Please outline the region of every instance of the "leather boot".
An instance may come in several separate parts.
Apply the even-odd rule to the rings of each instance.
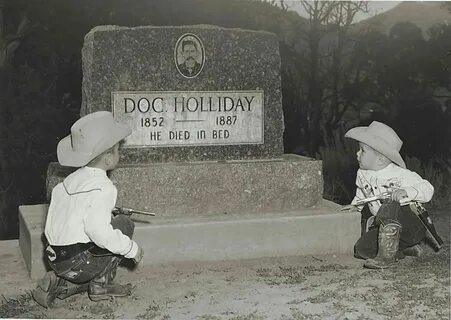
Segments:
[[[62,285],[64,284],[65,280],[61,278],[57,277],[57,275],[52,271],[48,271],[42,279],[38,280],[37,286],[32,292],[32,296],[35,301],[42,306],[46,308],[52,307],[55,299],[59,293]]]
[[[397,260],[401,260],[405,258],[406,256],[417,257],[421,257],[423,253],[423,250],[419,244],[413,246],[411,246],[397,252],[395,256],[396,261]]]
[[[89,283],[79,284],[75,284],[68,281],[65,281],[64,285],[62,286],[61,287],[57,296],[58,299],[63,300],[73,295],[85,292],[87,292],[89,287]]]
[[[395,257],[396,253],[398,252],[401,226],[398,222],[394,221],[386,224],[382,224],[379,226],[378,249],[377,256],[373,259],[367,259],[365,262],[364,267],[374,269],[382,269],[386,268],[390,266],[397,261]]]
[[[423,251],[423,250],[419,244],[413,246],[403,249],[405,250],[402,250],[403,255],[406,256],[419,257],[422,255]]]
[[[88,284],[74,284],[62,278],[57,276],[53,271],[49,271],[42,279],[38,280],[37,287],[32,291],[32,295],[35,301],[45,308],[51,308],[54,304],[55,299],[57,298],[61,300],[65,299],[73,295],[84,292],[88,291]]]
[[[93,301],[97,301],[109,299],[113,297],[122,297],[130,295],[132,290],[132,286],[130,284],[124,285],[117,284],[113,282],[116,274],[116,270],[122,258],[117,257],[113,257],[110,263],[100,275],[90,281],[88,290],[89,298]]]

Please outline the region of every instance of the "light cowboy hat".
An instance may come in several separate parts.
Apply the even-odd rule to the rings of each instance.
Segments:
[[[113,117],[112,112],[103,111],[99,111],[87,115],[81,118],[74,123],[71,128],[71,134],[62,139],[58,144],[57,149],[57,155],[59,163],[64,166],[77,167],[83,167],[96,157],[104,152],[126,137],[131,134],[132,130],[128,126],[118,123]]]
[[[359,127],[353,128],[346,132],[345,137],[354,139],[358,141],[366,144],[388,158],[393,162],[401,167],[406,168],[405,163],[399,152],[403,143],[402,141],[392,128],[378,121],[374,121],[367,127]]]

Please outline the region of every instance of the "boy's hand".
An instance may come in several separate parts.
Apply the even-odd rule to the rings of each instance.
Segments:
[[[358,208],[356,206],[349,204],[350,205],[345,205],[341,206],[338,210],[344,212],[358,212]]]
[[[391,199],[394,201],[399,202],[401,202],[402,199],[407,198],[408,198],[408,196],[407,192],[403,189],[398,189],[394,191],[393,191],[391,195]]]
[[[137,264],[142,260],[144,253],[143,249],[140,247],[138,247],[138,250],[136,256],[131,259],[133,260],[135,264]]]

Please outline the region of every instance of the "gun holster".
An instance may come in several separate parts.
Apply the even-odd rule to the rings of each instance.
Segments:
[[[361,215],[361,236],[367,232],[368,232],[371,226],[373,225],[375,218],[370,211],[368,206],[367,204],[362,208]]]
[[[409,206],[412,210],[418,217],[426,229],[426,238],[430,243],[434,251],[437,252],[440,250],[443,244],[443,240],[441,238],[438,234],[432,221],[427,211],[422,204],[418,203],[413,203]]]

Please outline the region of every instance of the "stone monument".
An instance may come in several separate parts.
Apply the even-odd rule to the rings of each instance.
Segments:
[[[118,121],[129,124],[134,130],[122,149],[121,167],[112,172],[111,178],[118,186],[118,204],[155,212],[160,216],[236,213],[249,213],[284,212],[314,206],[322,200],[321,162],[293,155],[283,155],[283,121],[279,51],[277,37],[267,32],[230,29],[202,25],[180,27],[144,27],[130,28],[111,26],[96,27],[87,34],[82,52],[83,58],[83,95],[81,115],[101,110],[112,111]],[[56,164],[49,167],[49,191],[67,173]],[[198,68],[191,75],[181,66],[186,59]]]
[[[283,153],[283,120],[279,50],[276,36],[268,32],[221,28],[216,26],[196,25],[175,27],[136,27],[98,26],[86,35],[82,51],[83,75],[81,116],[99,110],[111,111],[116,119],[131,126],[134,130],[123,145],[120,165],[109,174],[118,189],[117,205],[157,213],[148,223],[137,223],[135,236],[146,252],[144,263],[161,263],[185,260],[204,260],[350,251],[358,234],[359,222],[354,218],[333,212],[332,205],[322,200],[323,183],[321,161]],[[46,206],[21,208],[23,230],[22,251],[32,256],[25,261],[40,260],[39,249],[26,244],[34,238],[41,236]],[[47,191],[49,199],[53,187],[73,170],[52,162],[48,168]]]

